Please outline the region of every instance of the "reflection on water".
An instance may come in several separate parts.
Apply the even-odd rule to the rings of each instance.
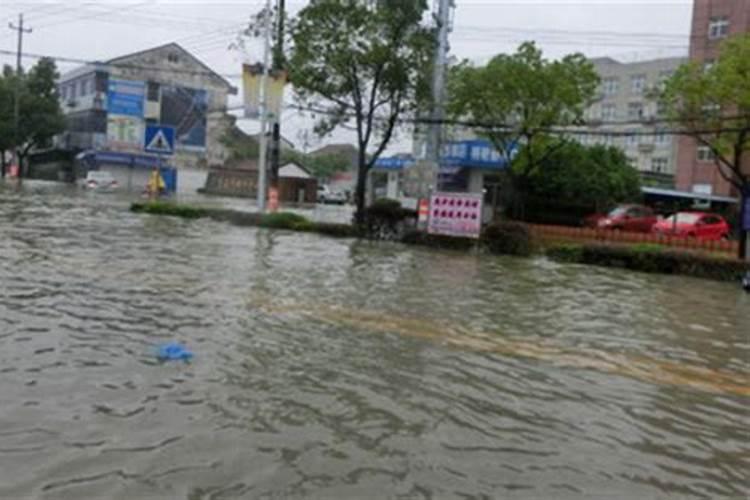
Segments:
[[[50,185],[27,183],[21,192],[0,187],[0,498],[582,498],[745,498],[749,491],[750,299],[731,284],[555,264],[548,261],[485,257],[233,227],[228,225],[130,214],[123,198],[82,194]],[[173,338],[186,342],[197,355],[191,365],[159,365],[153,358],[154,345]]]

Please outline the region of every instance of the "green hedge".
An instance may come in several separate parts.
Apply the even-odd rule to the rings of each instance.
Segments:
[[[638,271],[653,273],[676,274],[726,281],[734,281],[745,272],[750,271],[750,264],[737,260],[682,250],[673,249],[651,245],[612,245],[590,244],[588,245],[563,245],[551,247],[546,250],[546,255],[555,260],[612,267],[618,267]]]
[[[278,229],[284,229],[300,231],[309,231],[313,229],[313,223],[303,216],[298,214],[287,212],[279,212],[266,214],[261,217],[259,225],[262,227]]]
[[[467,250],[477,246],[477,240],[468,238],[455,237],[439,235],[429,234],[423,231],[412,230],[405,233],[401,240],[402,243],[429,246],[435,248],[461,250]]]
[[[133,203],[131,206],[131,211],[141,213],[145,213],[157,215],[167,215],[193,219],[209,216],[208,210],[198,207],[194,207],[186,205],[180,205],[173,203],[161,201],[151,201],[144,203]]]

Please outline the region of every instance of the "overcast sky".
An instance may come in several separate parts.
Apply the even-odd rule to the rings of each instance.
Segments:
[[[103,60],[174,41],[179,43],[221,74],[237,75],[244,59],[258,60],[262,56],[254,46],[245,54],[226,49],[248,17],[262,7],[264,0],[229,1],[225,0],[194,2],[161,0],[138,1],[56,2],[0,0],[0,50],[16,50],[15,32],[6,27],[9,21],[17,24],[18,13],[24,12],[25,23],[34,31],[24,36],[24,52],[89,60]],[[456,0],[454,28],[450,41],[452,55],[481,62],[498,53],[513,51],[521,41],[535,39],[547,56],[555,58],[571,52],[579,51],[590,57],[608,55],[624,61],[687,54],[692,4],[692,0],[639,0],[623,1],[601,0],[516,0]],[[301,147],[303,131],[310,127],[310,120],[289,110],[283,116],[284,135]],[[309,134],[310,147],[350,139],[348,132],[344,131],[321,141]],[[408,138],[401,137],[388,151],[409,150]],[[286,0],[287,7],[293,14],[308,2],[301,0]],[[14,56],[0,54],[0,63],[14,64]],[[59,63],[62,72],[76,66],[71,64]],[[24,65],[33,64],[34,59],[24,59]],[[249,123],[244,128],[252,129],[255,124]],[[236,78],[232,81],[239,87],[240,83]]]

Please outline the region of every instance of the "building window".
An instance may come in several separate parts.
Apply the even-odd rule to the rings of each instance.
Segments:
[[[158,102],[159,100],[159,93],[160,89],[158,83],[149,81],[147,84],[147,101]]]
[[[618,92],[619,82],[617,78],[607,78],[603,80],[603,94],[606,96],[613,96]]]
[[[616,118],[616,104],[604,104],[601,108],[601,116],[602,120],[612,120]]]
[[[88,89],[89,85],[87,84],[89,84],[88,80],[82,80],[80,83],[80,96],[83,96],[88,95],[89,91]]]
[[[177,54],[175,53],[169,53],[167,57],[168,61],[171,63],[177,63],[179,62],[179,58]]]
[[[722,38],[726,37],[729,33],[729,19],[725,16],[720,17],[712,17],[709,22],[708,35],[710,39],[715,39]]]
[[[625,141],[626,145],[630,146],[634,146],[637,145],[639,136],[637,135],[635,130],[629,130],[627,133]]]
[[[628,119],[637,120],[642,118],[643,114],[643,104],[639,102],[633,102],[628,104]]]
[[[716,158],[713,153],[709,147],[705,146],[699,146],[697,149],[697,161],[712,161]]]
[[[654,140],[655,144],[660,145],[667,145],[669,142],[669,138],[667,134],[662,130],[657,130],[654,136]]]
[[[634,94],[641,94],[644,92],[646,84],[646,79],[645,75],[632,75],[631,78],[631,92]]]
[[[659,173],[663,173],[667,172],[668,166],[668,158],[658,157],[651,159],[651,171]]]
[[[632,156],[628,156],[626,157],[629,165],[634,168],[637,168],[638,166],[637,158]]]
[[[58,92],[61,99],[64,100],[66,99],[67,90],[67,86],[65,85],[60,85],[58,89]]]

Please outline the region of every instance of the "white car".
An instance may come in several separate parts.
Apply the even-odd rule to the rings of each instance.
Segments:
[[[347,202],[347,198],[344,192],[336,191],[332,191],[329,187],[324,185],[318,187],[317,195],[317,199],[318,203],[322,203],[339,204],[343,205]]]
[[[86,177],[82,182],[82,187],[87,190],[110,191],[117,189],[119,185],[110,172],[102,171],[89,171]]]

